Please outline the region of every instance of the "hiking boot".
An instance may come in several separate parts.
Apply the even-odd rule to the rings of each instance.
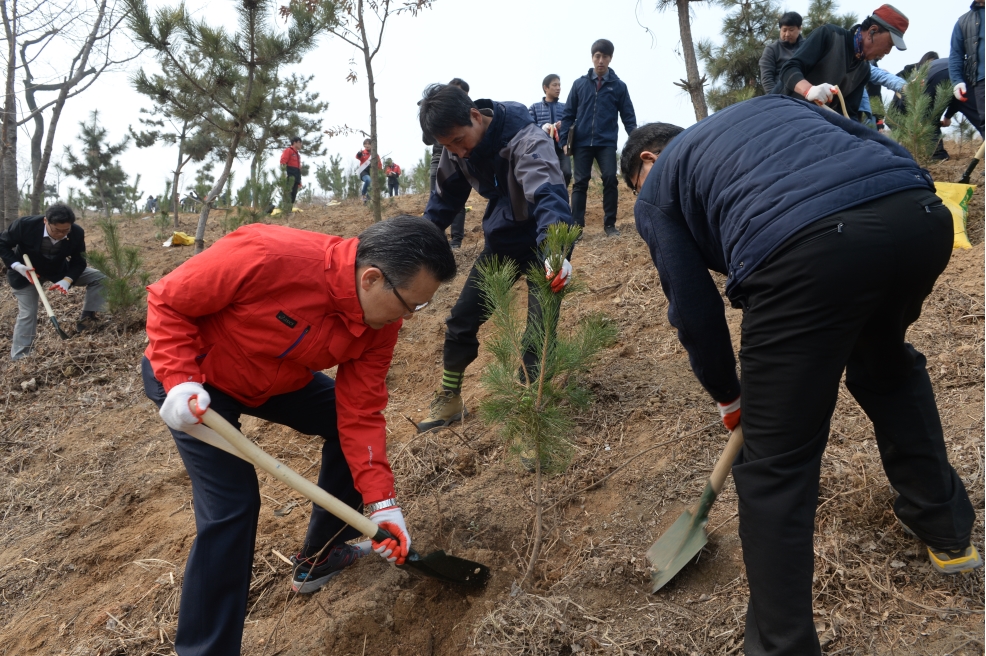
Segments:
[[[291,562],[295,565],[292,586],[292,590],[297,593],[306,594],[312,593],[324,586],[329,580],[354,563],[369,551],[367,542],[367,549],[360,548],[363,543],[353,545],[344,543],[333,546],[321,560],[313,565],[310,559],[303,559],[299,553],[291,557]]]
[[[418,432],[423,433],[438,428],[447,426],[456,421],[460,421],[467,413],[462,400],[460,392],[443,388],[437,392],[430,406],[429,416],[423,421],[418,424]]]
[[[983,561],[976,548],[971,545],[963,549],[951,550],[945,550],[935,549],[926,545],[932,566],[941,573],[950,575],[961,573],[966,573],[983,566]],[[898,522],[905,533],[920,540],[914,531],[897,518]]]
[[[79,333],[96,330],[99,326],[99,322],[95,312],[88,311],[90,312],[84,312],[76,324],[76,331]]]
[[[622,233],[613,225],[605,225],[604,230],[605,234],[609,237],[619,237]]]
[[[458,249],[460,248],[462,243],[461,240],[452,240],[450,243],[450,247],[453,249]]]

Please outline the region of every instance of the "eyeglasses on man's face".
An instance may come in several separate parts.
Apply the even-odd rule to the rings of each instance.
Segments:
[[[407,310],[409,314],[413,314],[423,309],[429,305],[430,301],[419,304],[413,307],[407,303],[397,290],[396,286],[389,278],[382,268],[376,265],[370,265],[379,270],[384,279],[391,288],[394,294]]]

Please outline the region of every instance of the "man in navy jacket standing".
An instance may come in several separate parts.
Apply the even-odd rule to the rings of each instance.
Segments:
[[[669,306],[668,315],[688,353],[694,374],[713,397],[729,430],[741,422],[746,442],[732,469],[739,498],[740,535],[750,588],[744,653],[761,655],[821,653],[812,617],[813,537],[821,461],[844,370],[848,389],[872,421],[887,479],[898,495],[893,509],[903,528],[926,543],[932,565],[943,573],[965,572],[983,564],[970,538],[975,515],[962,481],[948,462],[940,419],[924,356],[904,340],[907,328],[918,318],[923,302],[950,258],[953,236],[951,215],[935,194],[933,181],[905,149],[876,132],[806,101],[770,94],[734,105],[685,130],[663,123],[645,125],[632,134],[621,155],[624,179],[639,195],[634,209],[638,231],[650,248]],[[734,307],[743,307],[739,381],[721,297],[708,270],[726,274],[725,292]]]
[[[444,231],[463,208],[473,189],[489,201],[482,222],[486,242],[446,322],[442,384],[431,404],[429,416],[418,424],[419,433],[460,421],[466,413],[460,392],[466,367],[478,356],[478,330],[487,317],[477,282],[479,265],[493,257],[517,263],[519,275],[528,273],[533,263],[541,267],[539,248],[551,224],[572,222],[564,179],[554,151],[554,141],[533,122],[527,108],[518,103],[477,99],[474,103],[463,90],[450,84],[428,86],[418,107],[421,130],[444,147],[436,175],[436,184],[423,215]],[[528,297],[528,316],[539,316],[542,310],[532,290]],[[567,282],[572,266],[566,259],[557,279]],[[527,368],[537,363],[533,350],[523,355]]]
[[[628,135],[636,128],[636,118],[626,85],[609,66],[614,52],[614,45],[606,39],[600,39],[592,44],[591,50],[593,65],[586,76],[578,78],[574,83],[565,105],[559,137],[560,143],[565,144],[564,153],[574,157],[574,182],[572,190],[572,215],[577,225],[585,226],[586,195],[594,161],[598,162],[603,184],[604,231],[607,235],[614,237],[620,234],[615,225],[618,199],[618,184],[616,174],[616,151],[618,130],[617,117],[621,118]]]

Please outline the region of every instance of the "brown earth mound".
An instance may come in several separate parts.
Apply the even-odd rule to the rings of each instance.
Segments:
[[[595,188],[590,196],[587,234],[572,263],[589,288],[566,299],[562,324],[567,327],[589,312],[604,312],[620,325],[620,337],[589,374],[596,402],[577,420],[575,462],[565,474],[548,479],[544,546],[531,593],[515,591],[530,550],[533,480],[509,454],[496,433],[471,416],[460,429],[418,436],[408,419],[421,419],[440,378],[443,322],[482,243],[482,198],[472,197],[458,279],[439,291],[432,305],[405,325],[389,377],[390,454],[415,546],[422,554],[438,548],[489,564],[495,572],[486,590],[468,593],[411,576],[374,557],[364,559],[309,597],[289,594],[290,567],[280,556],[295,552],[307,525],[309,504],[265,474],[260,474],[263,503],[242,653],[253,656],[283,654],[515,655],[520,654],[734,654],[741,651],[747,590],[731,482],[711,512],[711,541],[700,557],[657,595],[650,595],[644,551],[699,493],[726,439],[713,405],[690,373],[686,355],[670,327],[656,270],[632,225],[632,196],[622,192],[617,240],[601,235],[601,198]],[[43,321],[34,357],[0,367],[0,467],[0,654],[171,654],[183,568],[195,531],[188,479],[169,434],[142,390],[138,369],[145,333],[108,328],[64,342]],[[816,622],[825,654],[981,654],[983,649],[983,573],[947,578],[934,574],[920,545],[901,531],[891,511],[892,494],[879,461],[871,424],[843,388],[822,470],[816,537]],[[909,337],[928,358],[952,458],[977,508],[983,509],[984,260],[982,195],[969,216],[973,250],[956,252]],[[247,417],[243,430],[271,454],[312,478],[320,457],[317,440]],[[321,232],[353,236],[373,220],[363,206],[346,204],[269,220]],[[141,247],[146,268],[155,280],[191,256],[191,248],[163,249],[151,220],[123,220],[125,242]],[[0,296],[0,353],[7,353],[17,305],[8,293]],[[490,356],[484,353],[466,376],[465,395],[470,410],[483,394],[477,375]],[[384,202],[386,215],[423,212],[423,195]],[[82,292],[52,300],[64,326],[80,311]],[[935,176],[957,180],[969,159],[937,165]],[[84,220],[92,250],[102,243],[92,220]],[[728,309],[731,329],[738,341],[739,312]],[[206,242],[220,238],[215,217]],[[982,545],[982,511],[973,532]],[[193,231],[194,216],[182,216],[184,230]]]

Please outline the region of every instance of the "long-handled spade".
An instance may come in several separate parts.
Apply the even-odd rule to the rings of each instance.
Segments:
[[[29,276],[34,284],[41,299],[51,322],[61,338],[66,340],[70,338],[60,327],[38,277],[29,257],[26,253],[23,256],[24,264],[30,269]]]
[[[213,410],[209,409],[202,416],[203,423],[220,435],[211,434],[207,431],[193,431],[194,436],[247,461],[262,469],[343,521],[379,542],[392,536],[369,519],[269,455]],[[489,568],[482,564],[446,554],[440,550],[424,556],[411,549],[403,567],[419,574],[445,582],[476,588],[484,586],[490,575]]]
[[[706,529],[709,510],[716,499],[730,471],[733,462],[743,444],[742,428],[738,426],[731,434],[726,446],[716,465],[698,502],[683,513],[675,522],[650,548],[646,554],[651,567],[652,577],[652,594],[660,589],[697,555],[708,540]]]

